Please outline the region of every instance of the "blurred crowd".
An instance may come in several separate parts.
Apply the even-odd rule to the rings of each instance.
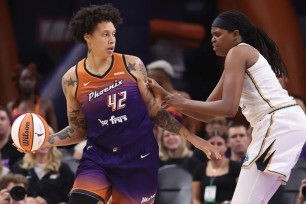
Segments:
[[[51,132],[57,132],[63,125],[56,110],[54,102],[50,98],[42,97],[41,88],[42,73],[35,61],[24,64],[16,65],[16,70],[12,75],[12,80],[16,85],[17,97],[6,104],[0,104],[0,152],[1,156],[0,169],[0,204],[16,203],[21,204],[64,204],[68,202],[69,194],[73,184],[74,178],[86,140],[74,146],[57,148],[57,147],[39,149],[34,153],[21,153],[12,145],[11,132],[11,126],[15,119],[23,113],[30,112],[38,114],[45,118],[49,125]],[[244,119],[217,117],[206,124],[188,117],[171,107],[165,109],[192,132],[207,140],[218,149],[222,156],[220,160],[214,159],[208,160],[205,154],[184,140],[180,136],[158,127],[154,127],[155,137],[159,144],[160,170],[167,166],[174,166],[183,170],[193,178],[190,184],[190,203],[197,204],[209,203],[222,204],[230,203],[235,189],[242,163],[247,156],[247,150],[252,138],[252,128]],[[180,58],[183,50],[170,43],[162,41],[153,45],[150,50],[153,60],[148,60],[147,66],[148,76],[156,80],[163,88],[172,93],[177,93],[189,99],[199,97],[194,92],[203,92],[203,90],[196,90],[188,91],[185,81],[181,74],[186,71],[188,73],[193,70],[183,70],[187,67]],[[297,162],[296,170],[302,169],[298,178],[293,174],[288,183],[291,188],[281,187],[269,203],[274,204],[302,204],[306,198],[306,145]],[[304,100],[296,97],[296,101],[303,109],[306,114]],[[205,75],[203,80],[211,74],[203,74],[199,72],[199,74],[192,83],[196,83],[198,77]],[[193,51],[188,50],[187,58],[192,61]],[[215,58],[207,62],[217,67]],[[289,194],[291,199],[290,203],[286,200]],[[205,41],[201,46],[207,48]],[[215,14],[210,10],[212,19]],[[143,59],[150,59],[144,55]],[[175,177],[175,180],[184,179]],[[157,196],[162,193],[158,191]]]

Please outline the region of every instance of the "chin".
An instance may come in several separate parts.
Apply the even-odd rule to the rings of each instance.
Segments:
[[[225,57],[226,55],[226,54],[218,52],[215,52],[216,55],[220,57]]]

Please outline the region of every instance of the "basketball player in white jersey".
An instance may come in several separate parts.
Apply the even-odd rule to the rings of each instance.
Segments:
[[[218,83],[206,102],[190,100],[175,94],[171,94],[162,89],[153,79],[149,85],[154,92],[162,98],[165,106],[170,105],[185,114],[196,119],[206,122],[217,116],[234,117],[240,105],[243,113],[253,128],[252,141],[248,148],[247,154],[243,164],[235,192],[231,204],[258,204],[267,203],[281,184],[285,184],[289,178],[292,167],[294,166],[306,139],[306,118],[303,111],[281,86],[277,78],[288,75],[287,71],[282,61],[276,44],[269,38],[265,32],[253,25],[245,15],[237,11],[231,10],[220,14],[214,21],[211,28],[213,49],[218,56],[225,57],[224,71]]]

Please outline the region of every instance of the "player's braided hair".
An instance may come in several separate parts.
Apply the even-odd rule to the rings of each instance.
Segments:
[[[235,10],[230,10],[220,14],[217,18],[220,18],[226,25],[226,29],[231,32],[238,29],[243,39],[243,42],[247,43],[256,48],[267,60],[271,66],[277,77],[282,77],[283,75],[288,76],[288,72],[281,58],[278,47],[273,40],[269,38],[267,34],[261,29],[257,27],[249,20],[247,16],[240,12]]]
[[[92,5],[88,7],[85,7],[79,10],[72,18],[69,24],[68,33],[69,31],[69,36],[77,42],[86,43],[84,39],[84,34],[92,34],[92,33],[95,29],[97,25],[98,24],[102,22],[112,22],[116,28],[117,28],[120,23],[121,25],[122,19],[120,16],[120,11],[112,6],[111,4],[106,4],[102,5]]]

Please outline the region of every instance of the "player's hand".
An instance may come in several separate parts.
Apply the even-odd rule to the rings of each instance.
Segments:
[[[19,152],[24,153],[30,153],[30,151],[27,151],[20,148],[16,145],[14,144],[16,143],[12,143],[12,144]],[[32,153],[35,153],[33,150]]]
[[[195,138],[194,136],[192,140],[189,140],[195,147],[203,151],[209,159],[213,158],[217,159],[221,159],[222,157],[217,149],[209,142],[208,141],[201,138],[197,136]]]
[[[155,96],[157,96],[162,99],[166,96],[170,94],[171,93],[167,91],[162,87],[153,79],[148,77],[148,81],[147,85],[150,90],[152,91]]]
[[[176,93],[172,94],[169,94],[163,98],[162,99],[162,105],[165,106],[170,106],[176,108],[178,110],[180,110],[181,109],[183,104],[185,104],[188,99],[187,99],[181,95]]]

